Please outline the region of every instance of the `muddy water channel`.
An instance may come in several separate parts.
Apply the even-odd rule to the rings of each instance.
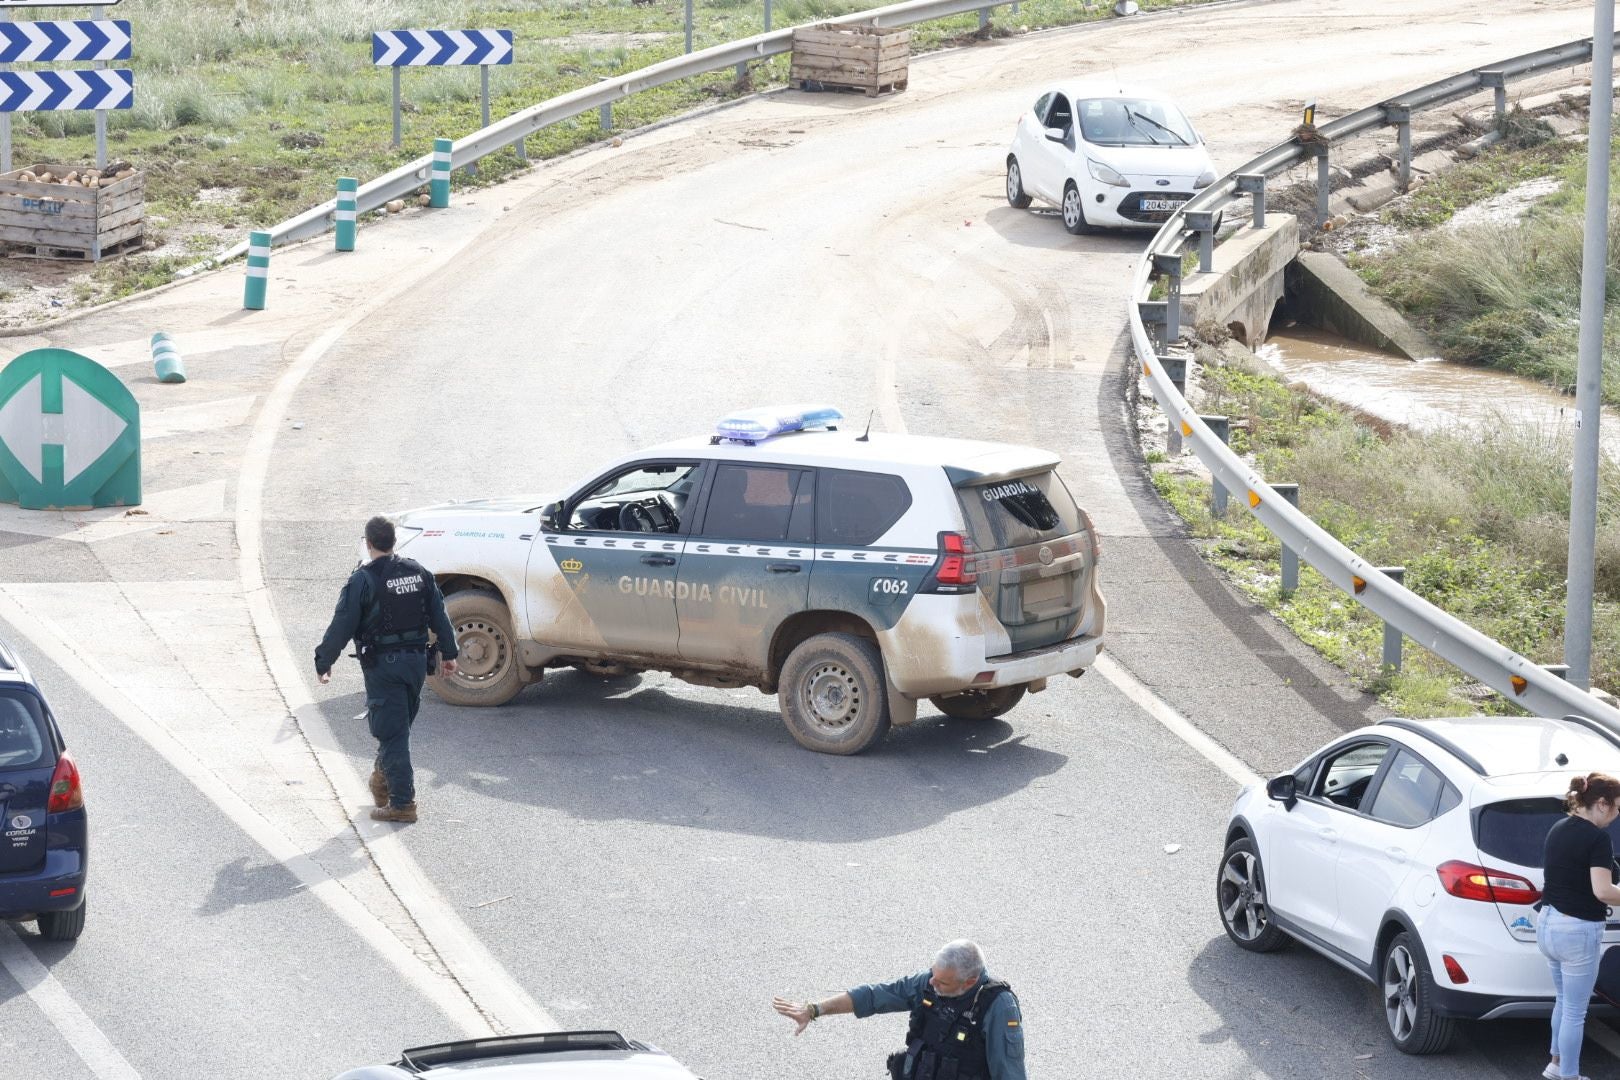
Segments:
[[[1327,332],[1299,325],[1274,328],[1256,355],[1286,379],[1305,383],[1315,393],[1339,401],[1385,423],[1426,431],[1504,423],[1523,424],[1549,431],[1573,432],[1575,423],[1574,398],[1515,375],[1436,359],[1415,362],[1397,354],[1382,352]],[[1605,408],[1601,423],[1601,443],[1610,458],[1620,462],[1620,412]]]

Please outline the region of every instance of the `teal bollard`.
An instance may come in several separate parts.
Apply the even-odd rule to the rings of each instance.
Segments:
[[[264,310],[266,301],[268,270],[272,239],[269,232],[255,231],[250,233],[247,261],[244,307],[251,310]]]
[[[335,221],[336,250],[342,252],[355,251],[357,225],[357,208],[356,195],[358,183],[356,178],[342,177],[337,180],[337,189]]]
[[[151,339],[151,348],[155,371],[160,383],[184,383],[186,379],[183,362],[176,345],[167,333],[155,332]]]
[[[430,188],[430,206],[434,208],[444,208],[449,207],[452,140],[440,138],[434,140],[434,147]]]

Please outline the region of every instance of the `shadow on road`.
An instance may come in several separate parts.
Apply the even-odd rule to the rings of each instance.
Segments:
[[[1002,204],[986,212],[984,221],[1004,239],[1019,246],[1049,249],[1073,250],[1077,252],[1119,254],[1141,253],[1145,248],[1151,232],[1102,231],[1084,235],[1073,235],[1067,232],[1058,210],[1037,203],[1024,211]]]
[[[463,787],[484,796],[555,809],[582,820],[663,823],[780,839],[853,842],[922,830],[963,809],[994,802],[1064,767],[1067,756],[1028,745],[1003,721],[969,722],[934,716],[892,731],[881,744],[857,757],[826,757],[800,748],[786,732],[772,698],[751,690],[724,692],[737,703],[708,701],[668,692],[662,674],[608,682],[579,672],[558,672],[501,709],[451,708],[426,693],[411,743],[419,771],[418,786]],[[363,725],[348,722],[360,699],[352,697],[324,703],[329,719],[352,753],[369,753]]]

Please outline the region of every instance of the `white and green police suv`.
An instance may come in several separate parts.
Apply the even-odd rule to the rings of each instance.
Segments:
[[[550,667],[571,665],[606,676],[654,668],[706,686],[753,686],[775,694],[794,739],[812,750],[850,755],[871,746],[893,725],[911,722],[923,697],[952,717],[986,719],[1002,715],[1053,676],[1083,674],[1101,647],[1106,607],[1097,583],[1098,538],[1057,474],[1058,458],[1043,451],[998,443],[838,431],[836,409],[752,410],[725,418],[712,434],[624,456],[561,499],[478,500],[419,509],[400,516],[401,550],[430,569],[441,583],[460,650],[457,674],[432,681],[440,698],[457,705],[502,705]]]

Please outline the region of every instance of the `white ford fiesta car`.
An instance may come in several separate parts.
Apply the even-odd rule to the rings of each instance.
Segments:
[[[1020,119],[1006,162],[1006,197],[1012,207],[1024,209],[1036,199],[1059,208],[1068,231],[1078,235],[1099,227],[1155,229],[1201,189],[1213,183],[1217,175],[1202,138],[1175,103],[1151,93],[1080,86],[1048,89]]]
[[[1620,774],[1620,733],[1588,718],[1484,717],[1435,720],[1388,720],[1337,738],[1290,773],[1242,791],[1232,812],[1216,888],[1218,910],[1229,938],[1242,949],[1266,953],[1294,939],[1380,987],[1389,1034],[1399,1050],[1413,1054],[1437,1053],[1448,1046],[1456,1020],[1548,1016],[1553,998],[1552,978],[1536,944],[1534,904],[1541,898],[1543,845],[1550,827],[1564,815],[1562,797],[1572,776],[1593,771]],[[1620,941],[1620,926],[1612,911],[1604,935],[1605,947]]]

